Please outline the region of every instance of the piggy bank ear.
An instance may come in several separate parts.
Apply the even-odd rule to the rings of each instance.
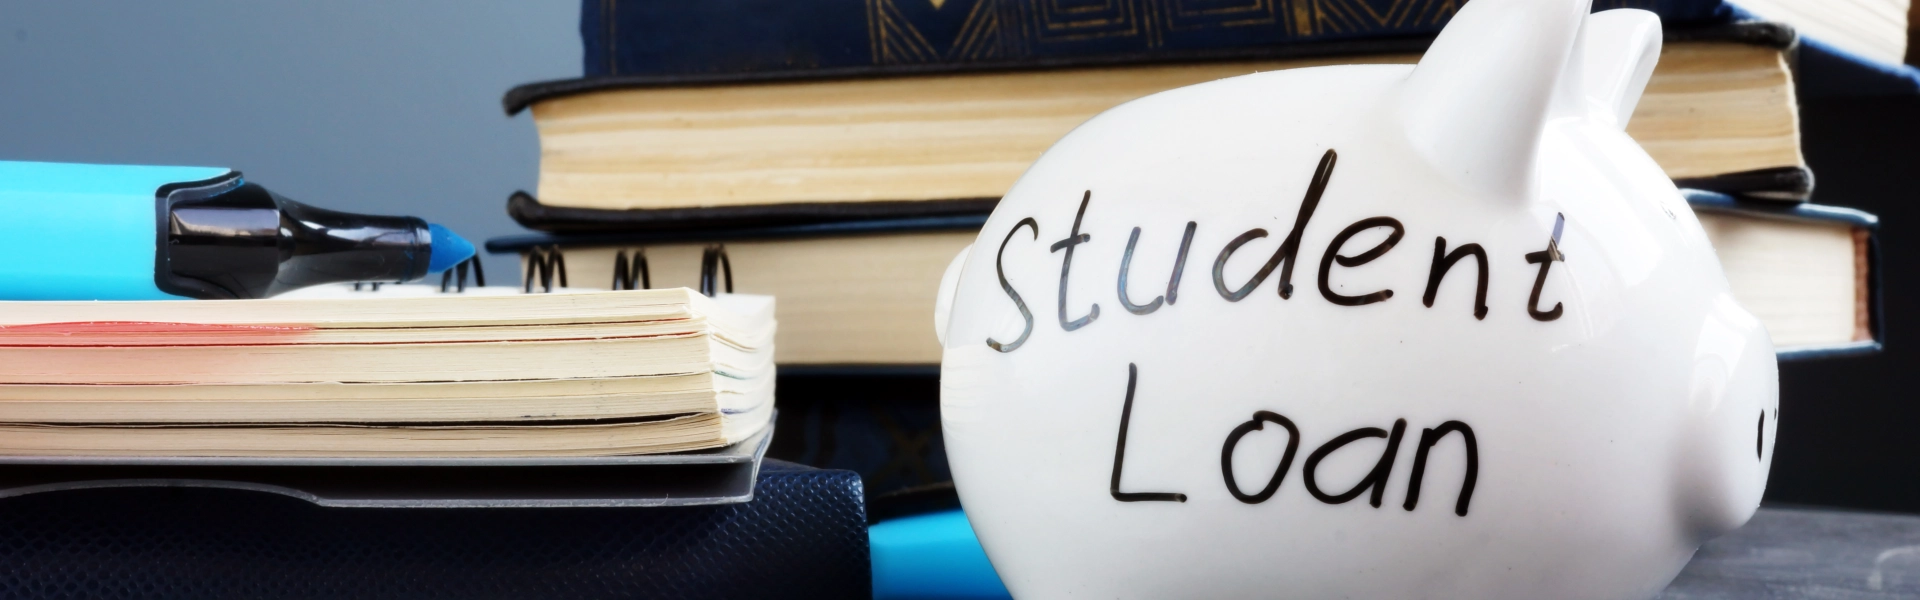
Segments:
[[[1438,37],[1405,82],[1399,108],[1410,141],[1415,151],[1454,181],[1478,193],[1522,200],[1531,197],[1537,149],[1560,80],[1590,6],[1590,0],[1476,0],[1465,4]]]
[[[1658,15],[1643,10],[1619,9],[1595,14],[1586,19],[1556,99],[1554,117],[1572,117],[1583,118],[1624,130],[1628,123],[1651,77],[1661,52],[1662,29]]]

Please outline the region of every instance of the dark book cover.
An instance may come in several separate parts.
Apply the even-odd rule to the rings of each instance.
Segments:
[[[135,598],[863,598],[871,596],[870,560],[861,480],[851,471],[821,470],[769,459],[761,468],[752,502],[712,506],[612,508],[331,508],[276,494],[222,489],[140,487],[44,492],[0,500],[0,594],[9,597]]]
[[[662,0],[583,0],[584,76],[680,75],[826,69],[869,66],[1004,61],[1128,54],[1147,54],[1436,34],[1465,0],[811,0],[803,3],[772,0],[709,0],[691,3]],[[1595,0],[1593,10],[1632,8],[1654,11],[1670,24],[1695,23],[1727,18],[1730,8],[1719,0]]]
[[[509,92],[503,102],[510,115],[543,98],[614,88],[949,72],[1237,58],[1273,58],[1422,51],[1466,0],[813,0],[799,3],[768,0],[712,0],[697,2],[658,0],[582,0],[583,69],[581,78],[527,84]],[[1809,97],[1920,94],[1920,70],[1861,58],[1816,39],[1801,47],[1801,94]],[[1592,10],[1639,9],[1657,13],[1669,32],[1715,28],[1758,18],[1724,0],[1594,0]]]
[[[788,203],[755,205],[653,209],[598,209],[548,206],[526,192],[518,192],[510,196],[507,206],[508,215],[524,227],[558,233],[580,234],[683,230],[690,228],[706,230],[724,230],[753,227],[910,218],[962,217],[989,214],[999,198],[898,201]]]
[[[795,4],[754,0],[695,2],[585,0],[582,16],[583,77],[515,86],[502,100],[507,113],[514,114],[543,99],[611,89],[741,83],[1242,59],[1275,59],[1423,51],[1461,4],[1462,0],[872,0],[825,0]],[[1792,28],[1760,21],[1719,0],[1595,0],[1593,10],[1631,8],[1653,11],[1665,21],[1669,41],[1710,39],[1789,47],[1795,38]]]

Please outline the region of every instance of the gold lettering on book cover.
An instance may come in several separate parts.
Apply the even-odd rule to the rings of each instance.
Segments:
[[[1156,46],[1158,41],[1150,36],[1150,27],[1143,17],[1151,11],[1143,11],[1141,4],[1151,4],[1154,0],[1036,0],[1030,4],[1035,10],[1034,19],[1038,43],[1085,40],[1107,37],[1135,38],[1148,36],[1147,47]]]
[[[1199,30],[1217,27],[1267,26],[1277,25],[1283,13],[1276,10],[1276,0],[1170,0],[1162,4],[1164,22],[1171,31]]]
[[[965,6],[961,0],[922,0],[867,0],[868,27],[874,64],[909,64],[980,61],[1021,56],[1018,29],[1008,27],[1006,0],[976,0]],[[952,21],[964,9],[957,31],[942,36],[933,26]],[[921,16],[917,25],[915,13],[925,13],[921,6],[930,6],[935,14]],[[956,5],[953,11],[945,10],[947,3]]]
[[[1463,2],[1422,0],[1293,0],[1296,32],[1303,36],[1316,36],[1336,34],[1355,34],[1376,31],[1415,28],[1438,28],[1457,11]]]

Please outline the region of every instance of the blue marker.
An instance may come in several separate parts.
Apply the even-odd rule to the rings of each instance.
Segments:
[[[413,217],[369,216],[326,210],[291,201],[243,179],[237,171],[219,168],[99,165],[0,161],[0,300],[99,300],[261,298],[315,284],[360,281],[405,282],[441,272],[475,255],[473,245],[444,228]]]

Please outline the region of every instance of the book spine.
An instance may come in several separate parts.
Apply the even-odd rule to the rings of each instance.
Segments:
[[[1296,44],[1430,36],[1437,33],[1465,0],[1257,0],[1227,4],[1197,0],[1128,0],[1109,2],[1064,2],[1057,0],[708,0],[687,3],[656,0],[583,0],[581,24],[585,76],[671,76],[780,72],[863,67],[1126,57],[1236,50]],[[1655,12],[1672,27],[1723,20],[1733,13],[1721,0],[1594,0],[1594,11],[1631,7]]]

